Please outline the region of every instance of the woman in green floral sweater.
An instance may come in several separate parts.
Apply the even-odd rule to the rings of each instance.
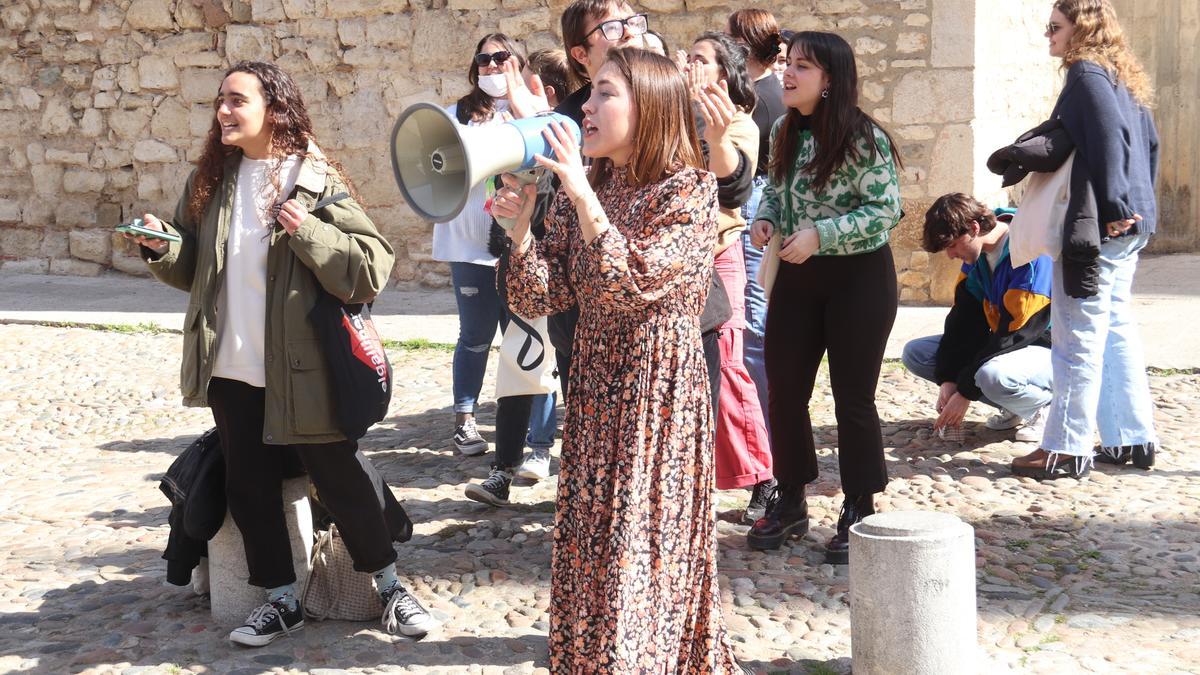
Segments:
[[[780,488],[778,500],[752,528],[748,540],[753,549],[777,549],[789,536],[802,535],[809,529],[804,486],[817,478],[818,466],[808,405],[823,354],[828,353],[838,431],[839,465],[845,499],[834,537],[827,546],[826,561],[837,564],[848,561],[849,526],[874,512],[872,495],[883,490],[887,480],[875,393],[885,346],[897,310],[897,287],[888,234],[902,217],[894,145],[889,135],[856,105],[858,86],[854,53],[842,37],[823,32],[800,32],[788,44],[788,66],[783,76],[784,102],[790,109],[772,127],[769,180],[751,232],[754,246],[769,245],[760,274],[771,304],[764,337],[774,469]]]

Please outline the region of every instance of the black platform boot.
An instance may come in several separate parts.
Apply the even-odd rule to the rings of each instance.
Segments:
[[[777,490],[777,500],[769,506],[765,515],[755,522],[747,536],[748,546],[756,550],[776,550],[789,536],[803,536],[808,530],[809,525],[805,489],[803,485],[792,486],[779,483]]]
[[[873,493],[868,495],[846,496],[841,509],[836,533],[827,545],[826,550],[825,563],[843,565],[848,563],[850,527],[866,517],[875,513],[873,503]]]
[[[1117,465],[1124,465],[1132,459],[1134,466],[1143,469],[1149,469],[1153,467],[1155,462],[1155,452],[1156,448],[1154,443],[1147,443],[1138,445],[1113,447],[1101,447],[1100,451],[1095,455],[1094,460],[1098,463]]]

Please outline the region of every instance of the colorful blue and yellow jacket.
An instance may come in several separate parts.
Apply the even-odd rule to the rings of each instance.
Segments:
[[[956,288],[954,305],[946,318],[944,332],[937,355],[936,373],[939,383],[956,382],[960,394],[971,400],[978,400],[982,395],[975,381],[976,372],[985,363],[996,356],[1032,345],[1050,346],[1050,310],[1053,263],[1049,257],[1044,255],[1025,265],[1015,268],[1011,264],[1008,243],[1006,239],[994,270],[983,255],[975,264],[964,264]]]

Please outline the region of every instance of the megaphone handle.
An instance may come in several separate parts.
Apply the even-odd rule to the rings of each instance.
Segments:
[[[523,185],[535,184],[539,181],[539,174],[547,170],[543,168],[539,167],[522,171],[514,172],[511,174]],[[511,231],[516,225],[516,219],[494,216],[497,223],[506,231]]]

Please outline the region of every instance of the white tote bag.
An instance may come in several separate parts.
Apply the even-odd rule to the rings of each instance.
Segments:
[[[1059,258],[1062,247],[1062,238],[1070,195],[1070,177],[1075,154],[1073,151],[1056,172],[1035,172],[1031,174],[1017,211],[1010,224],[1009,246],[1011,262],[1014,268],[1024,265],[1044,254],[1055,260]]]
[[[769,301],[774,282],[777,275],[781,260],[779,254],[782,248],[782,235],[777,227],[765,248],[756,279],[758,285],[764,289],[764,296]]]
[[[496,383],[496,398],[509,396],[543,394],[555,391],[557,384],[554,374],[556,365],[555,352],[548,338],[547,319],[543,317],[530,320],[512,314],[502,337]]]

